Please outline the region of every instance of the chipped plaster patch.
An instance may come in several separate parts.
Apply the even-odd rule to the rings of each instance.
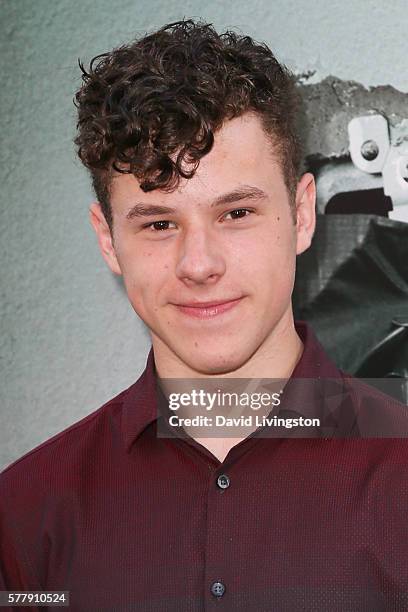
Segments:
[[[352,81],[344,81],[333,76],[329,76],[318,83],[310,82],[316,74],[313,70],[297,75],[299,89],[303,103],[303,110],[301,131],[306,161],[310,159],[314,160],[341,159],[348,157],[348,142],[347,125],[352,118],[372,113],[383,114],[388,120],[390,131],[391,144],[397,146],[408,139],[408,93],[404,93],[389,85],[365,88],[362,84]]]

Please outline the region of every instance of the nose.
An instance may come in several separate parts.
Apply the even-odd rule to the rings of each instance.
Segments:
[[[211,284],[216,282],[225,272],[226,266],[224,257],[221,251],[221,245],[217,243],[216,237],[211,232],[208,228],[199,227],[201,228],[189,228],[184,235],[180,247],[178,259],[176,267],[176,274],[178,278],[187,284]]]

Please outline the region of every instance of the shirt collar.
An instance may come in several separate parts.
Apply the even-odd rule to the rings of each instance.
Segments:
[[[127,452],[144,429],[157,419],[157,378],[155,366],[153,349],[151,349],[148,356],[145,370],[137,381],[126,390],[122,408],[122,432]],[[292,374],[291,379],[299,378],[310,379],[334,379],[342,377],[340,371],[329,358],[310,327],[304,321],[296,321],[295,326],[298,334],[304,345],[303,352]],[[313,401],[301,402],[304,408],[300,411],[306,415],[308,411],[308,406],[313,407]]]
[[[303,352],[290,378],[308,378],[312,379],[325,378],[338,378],[340,375],[340,371],[334,363],[328,356],[309,325],[303,321],[295,321],[295,327],[297,332],[304,345]]]

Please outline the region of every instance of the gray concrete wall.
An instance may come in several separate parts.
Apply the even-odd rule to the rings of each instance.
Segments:
[[[1,340],[0,469],[33,447],[90,412],[131,383],[143,369],[149,345],[147,332],[135,316],[117,280],[110,273],[100,257],[86,213],[92,197],[87,175],[75,157],[72,139],[76,128],[72,97],[79,83],[78,56],[84,60],[156,27],[183,17],[201,17],[214,23],[217,28],[236,27],[266,43],[296,72],[314,72],[308,83],[317,83],[329,75],[355,80],[366,86],[389,84],[402,91],[408,91],[407,41],[408,21],[406,1],[344,0],[337,2],[298,0],[261,0],[228,2],[192,0],[156,0],[149,3],[130,0],[0,0],[1,123],[1,205],[0,210],[1,312],[0,335]]]

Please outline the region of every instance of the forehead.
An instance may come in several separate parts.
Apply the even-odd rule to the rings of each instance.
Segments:
[[[176,205],[194,201],[201,203],[212,201],[220,194],[235,189],[243,184],[254,185],[263,190],[268,191],[283,187],[283,180],[280,165],[272,143],[262,126],[260,119],[255,115],[248,113],[240,117],[227,121],[214,135],[214,144],[212,150],[200,160],[200,165],[191,179],[182,179],[177,189],[171,193],[158,189],[146,193],[140,189],[139,182],[133,175],[116,173],[112,179],[110,192],[113,212],[123,212],[124,207],[129,206],[133,199],[148,204],[159,203]]]

